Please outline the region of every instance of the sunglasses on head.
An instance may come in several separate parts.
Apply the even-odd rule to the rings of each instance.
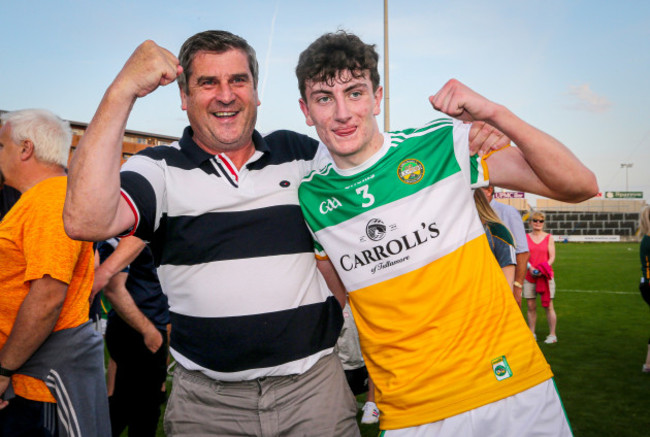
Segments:
[[[544,219],[532,219],[532,222],[539,223],[544,223]]]

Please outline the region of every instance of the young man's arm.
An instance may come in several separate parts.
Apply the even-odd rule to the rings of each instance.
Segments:
[[[120,179],[119,174],[123,137],[128,117],[137,98],[145,96],[159,87],[173,82],[182,71],[178,61],[172,53],[150,41],[146,41],[137,48],[106,92],[95,115],[81,139],[70,164],[67,193],[63,216],[66,233],[73,239],[99,241],[121,233],[134,225],[135,219],[130,207],[120,194]]]
[[[36,351],[52,332],[60,314],[67,293],[68,285],[46,274],[42,278],[31,281],[30,290],[21,305],[7,341],[0,351],[0,364],[6,369],[15,370],[22,366]],[[0,376],[0,396],[4,393],[9,383],[9,377]],[[0,401],[0,409],[6,407],[7,403]]]
[[[347,293],[343,284],[333,265],[329,259],[317,259],[317,266],[324,278],[328,287],[340,304],[342,309],[345,306],[347,299]]]
[[[561,143],[554,138],[523,121],[505,107],[490,101],[452,78],[440,91],[429,99],[435,109],[460,120],[472,122],[477,121],[485,122],[494,127],[510,138],[518,147],[509,147],[491,155],[486,159],[491,184],[515,190],[528,192],[568,202],[579,202],[594,196],[598,190],[596,179],[593,173],[588,169]]]

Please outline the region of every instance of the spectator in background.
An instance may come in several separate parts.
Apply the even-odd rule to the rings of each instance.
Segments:
[[[640,213],[640,235],[642,236],[640,246],[641,273],[642,273],[639,289],[644,300],[650,306],[650,206],[645,206]],[[650,339],[648,345],[648,350],[645,363],[643,364],[642,371],[645,373],[650,373]]]
[[[120,239],[112,238],[97,245],[101,263],[95,274],[93,291],[103,290],[113,309],[109,314],[106,332],[106,346],[117,367],[112,394],[109,398],[111,424],[113,435],[118,437],[127,426],[130,436],[152,437],[156,435],[160,413],[160,407],[164,400],[164,393],[160,390],[166,379],[167,347],[167,337],[166,326],[169,322],[168,304],[159,282],[150,248],[139,238],[132,236]]]
[[[2,219],[15,203],[16,203],[20,196],[20,192],[14,188],[7,185],[2,185],[2,181],[0,179],[0,221]]]
[[[490,185],[487,187],[483,187],[482,190],[486,195],[491,207],[497,214],[506,227],[508,228],[514,238],[515,244],[516,262],[514,278],[512,285],[513,294],[518,305],[521,306],[523,285],[527,270],[527,265],[529,258],[529,251],[527,241],[525,228],[519,211],[513,207],[497,201],[494,197],[494,186]]]
[[[512,289],[515,272],[515,268],[516,260],[514,242],[512,235],[508,229],[501,221],[499,217],[491,207],[483,190],[474,189],[474,198],[479,217],[484,228],[491,249],[504,274],[509,285]]]
[[[531,232],[527,234],[527,240],[530,253],[530,259],[523,290],[523,297],[527,299],[527,318],[529,327],[536,337],[535,331],[537,316],[536,308],[537,294],[541,295],[540,300],[546,312],[549,328],[549,333],[544,342],[550,344],[558,342],[556,333],[557,317],[553,304],[556,288],[552,266],[555,260],[555,247],[554,240],[551,234],[544,231],[545,215],[541,212],[533,212],[530,219]]]
[[[34,435],[45,436],[107,436],[110,432],[103,366],[103,344],[101,335],[93,329],[88,319],[90,294],[93,280],[93,252],[92,243],[72,240],[64,232],[62,215],[67,179],[65,170],[72,136],[69,124],[47,110],[24,110],[2,114],[0,133],[0,177],[23,194],[0,224],[0,350],[0,425],[0,436]]]

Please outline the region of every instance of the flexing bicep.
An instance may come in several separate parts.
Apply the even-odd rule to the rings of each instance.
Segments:
[[[516,147],[507,147],[489,155],[485,160],[488,168],[489,179],[491,184],[516,191],[521,191],[541,195],[547,197],[554,197],[554,194],[549,187],[544,184],[528,163],[520,149]]]

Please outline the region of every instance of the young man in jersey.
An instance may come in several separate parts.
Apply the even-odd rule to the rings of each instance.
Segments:
[[[299,192],[301,207],[313,234],[319,262],[337,270],[347,291],[357,324],[366,363],[377,388],[377,402],[381,411],[381,428],[387,436],[425,435],[429,436],[542,435],[571,435],[570,429],[552,380],[552,373],[519,312],[507,284],[489,248],[472,200],[472,188],[491,183],[567,201],[582,201],[598,192],[595,177],[564,145],[524,122],[504,107],[488,100],[453,79],[430,99],[434,108],[458,120],[440,119],[419,128],[381,134],[375,116],[379,114],[382,95],[374,46],[363,43],[358,37],[341,31],[321,36],[302,53],[296,70],[301,94],[300,105],[308,125],[314,126],[323,144],[316,158],[322,160],[318,169],[303,180]],[[470,126],[462,122],[484,122],[503,132],[518,145],[483,156],[470,156],[467,145]]]

